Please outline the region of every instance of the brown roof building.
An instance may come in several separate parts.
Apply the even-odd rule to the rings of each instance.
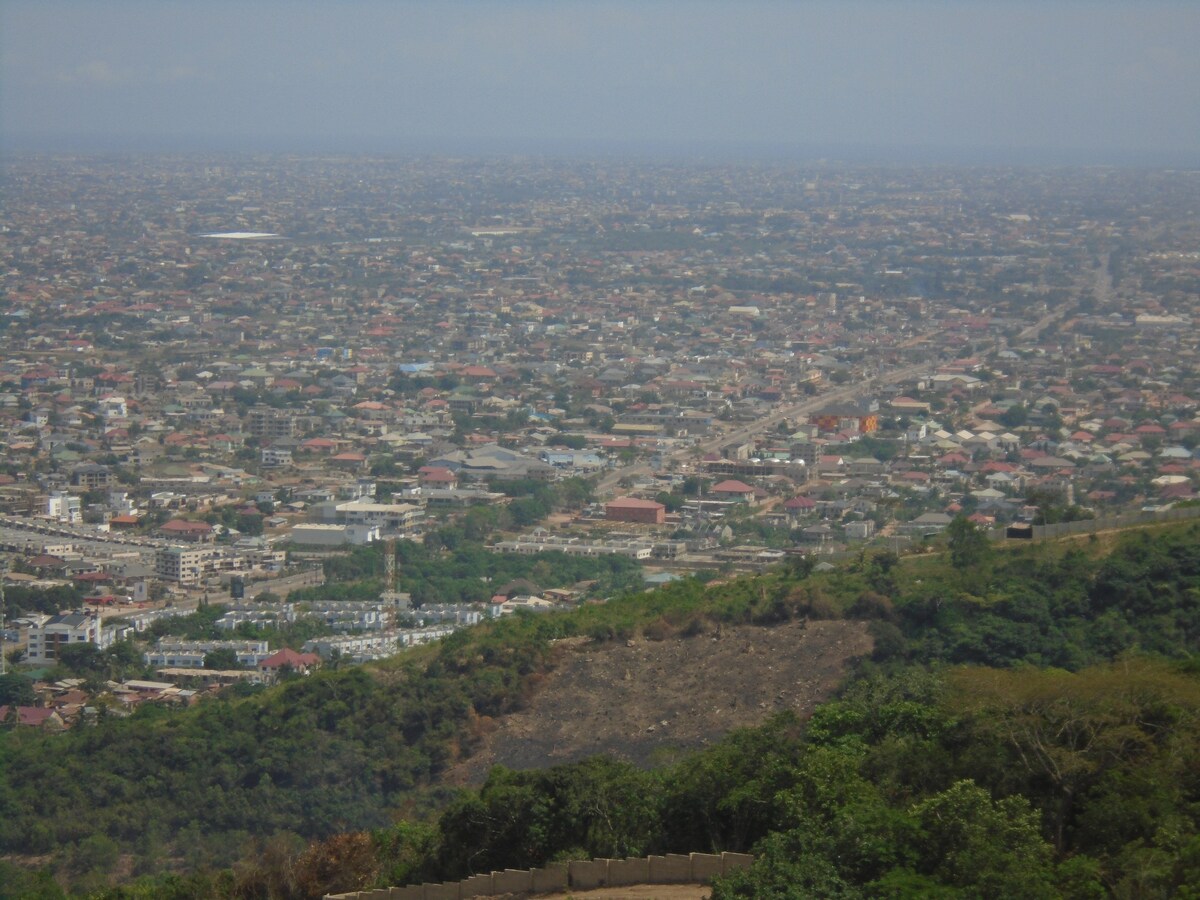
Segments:
[[[160,528],[160,533],[171,539],[195,542],[206,542],[212,540],[214,536],[213,528],[209,523],[179,519],[174,519],[163,524]]]
[[[659,525],[664,524],[666,507],[659,502],[627,497],[613,500],[605,505],[605,515],[607,520],[614,521]]]

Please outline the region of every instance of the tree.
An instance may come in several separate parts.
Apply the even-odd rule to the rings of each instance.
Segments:
[[[920,846],[923,870],[940,881],[969,891],[973,897],[1056,897],[1051,880],[1050,847],[1039,835],[1038,816],[1021,797],[1010,797],[994,802],[986,791],[969,779],[956,783],[946,790],[915,805],[912,811],[921,826]]]
[[[655,500],[666,507],[667,512],[673,513],[677,512],[683,507],[684,499],[681,495],[675,493],[663,491],[656,495]]]
[[[991,557],[991,547],[986,532],[978,528],[964,516],[957,516],[947,528],[949,553],[953,567],[961,571],[975,568],[983,564]]]
[[[15,673],[8,673],[0,676],[0,705],[25,706],[32,705],[36,698],[30,681],[22,675]]]
[[[560,434],[555,437],[553,443],[574,450],[581,450],[585,448],[587,444],[587,440],[585,436],[578,434]]]
[[[1044,806],[1057,848],[1064,849],[1078,803],[1087,801],[1090,790],[1109,781],[1107,774],[1121,768],[1126,774],[1110,781],[1131,783],[1136,770],[1151,770],[1156,762],[1166,765],[1188,765],[1200,737],[1200,683],[1160,662],[1135,659],[1069,673],[1058,670],[1016,670],[962,669],[951,676],[955,692],[950,699],[950,709],[963,716],[970,731],[1003,747],[1034,785],[1047,785]],[[1135,798],[1125,797],[1115,808],[1127,810]],[[1128,835],[1122,840],[1150,839],[1152,834]],[[1115,830],[1111,812],[1102,827]]]
[[[100,673],[104,668],[102,654],[98,646],[89,642],[63,646],[58,653],[58,662],[74,674],[82,676]]]
[[[1022,404],[1018,403],[1011,406],[1000,415],[997,420],[999,423],[1010,429],[1016,428],[1025,425],[1028,419],[1028,408]]]
[[[235,651],[230,648],[218,648],[207,653],[204,658],[204,668],[212,670],[229,670],[242,668]]]

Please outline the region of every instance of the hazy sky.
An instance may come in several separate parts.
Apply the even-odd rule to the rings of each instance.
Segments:
[[[429,2],[394,0],[192,0],[182,3],[165,0],[0,0],[0,141],[11,148],[45,138],[85,145],[204,146],[344,149],[489,141],[530,146],[570,143],[695,146],[721,144],[918,148],[1079,150],[1088,156],[1173,156],[1200,160],[1200,1],[886,0],[696,2],[692,0]]]

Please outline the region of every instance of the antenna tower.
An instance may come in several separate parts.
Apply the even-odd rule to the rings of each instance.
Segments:
[[[4,586],[8,570],[9,563],[7,558],[0,561],[0,675],[7,674],[7,661],[5,657],[4,646],[5,614],[6,610],[5,602]]]
[[[385,590],[388,594],[395,592],[396,561],[395,552],[396,547],[394,539],[388,539],[385,544],[385,556],[384,560],[385,568]]]

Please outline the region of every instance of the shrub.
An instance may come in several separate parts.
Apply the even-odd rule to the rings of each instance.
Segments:
[[[643,634],[646,639],[652,641],[662,641],[666,640],[672,636],[674,632],[673,626],[669,623],[665,617],[660,616],[659,618],[649,623],[643,627]]]
[[[887,596],[873,591],[864,591],[855,601],[848,610],[850,617],[857,619],[873,619],[889,621],[894,620],[894,610],[892,602]]]

